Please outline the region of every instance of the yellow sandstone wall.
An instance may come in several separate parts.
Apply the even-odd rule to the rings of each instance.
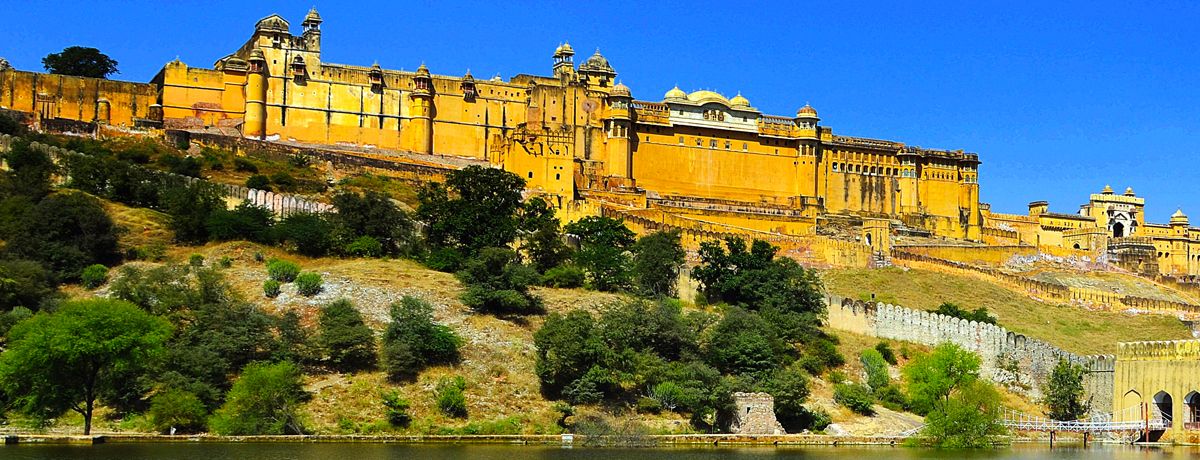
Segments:
[[[82,77],[46,74],[13,70],[0,71],[0,108],[4,108],[39,115],[44,118],[60,118],[88,122],[100,122],[118,126],[133,126],[135,118],[149,118],[151,105],[157,103],[158,89],[155,85]],[[109,119],[101,119],[106,110]]]

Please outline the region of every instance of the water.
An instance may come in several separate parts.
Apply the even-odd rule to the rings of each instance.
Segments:
[[[1052,450],[1043,445],[1028,445],[986,450],[943,450],[896,447],[749,447],[721,448],[703,447],[634,449],[499,445],[415,445],[368,443],[120,443],[90,446],[78,445],[33,445],[0,446],[0,460],[137,460],[152,459],[207,460],[245,459],[264,460],[333,460],[340,459],[363,460],[419,459],[438,460],[461,459],[502,460],[641,460],[660,459],[683,460],[756,459],[852,460],[933,459],[1068,460],[1073,459],[1133,460],[1198,458],[1200,447],[1169,447],[1095,446],[1085,449],[1077,447],[1057,447]]]

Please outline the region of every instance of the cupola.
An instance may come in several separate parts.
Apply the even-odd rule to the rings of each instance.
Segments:
[[[470,102],[475,100],[477,93],[475,80],[469,69],[468,69],[460,84],[460,88],[462,91],[464,100]]]
[[[675,99],[687,99],[687,93],[682,90],[677,86],[674,87],[665,94],[664,98],[668,100]]]
[[[730,105],[735,108],[750,108],[750,101],[739,93],[738,91],[737,95],[730,99]]]

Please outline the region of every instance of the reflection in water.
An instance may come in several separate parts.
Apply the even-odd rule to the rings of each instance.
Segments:
[[[564,448],[553,446],[471,445],[412,445],[367,443],[122,443],[92,446],[36,445],[0,446],[0,457],[9,460],[152,460],[166,459],[189,460],[325,460],[338,459],[371,460],[414,459],[442,460],[457,459],[504,460],[532,459],[541,460],[644,460],[668,458],[674,460],[759,459],[849,460],[854,459],[890,460],[895,459],[971,459],[1038,460],[1100,459],[1117,460],[1172,459],[1194,458],[1200,454],[1200,448],[1183,447],[1165,448],[1099,445],[1086,449],[1075,447],[1061,447],[1050,450],[1044,445],[1023,445],[1007,448],[984,450],[945,450],[892,447],[780,447],[613,449],[603,448]]]

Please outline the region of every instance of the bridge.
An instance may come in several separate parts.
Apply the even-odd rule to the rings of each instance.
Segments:
[[[1012,431],[1050,432],[1050,441],[1053,446],[1055,432],[1072,432],[1084,434],[1084,442],[1086,446],[1089,435],[1097,433],[1110,433],[1127,437],[1132,441],[1147,435],[1153,431],[1163,431],[1172,427],[1171,414],[1162,410],[1155,404],[1143,404],[1118,411],[1113,414],[1100,414],[1078,420],[1055,420],[1042,416],[1032,415],[1009,409],[1003,411],[1001,424]],[[920,432],[923,426],[902,432],[900,436],[913,436]]]

